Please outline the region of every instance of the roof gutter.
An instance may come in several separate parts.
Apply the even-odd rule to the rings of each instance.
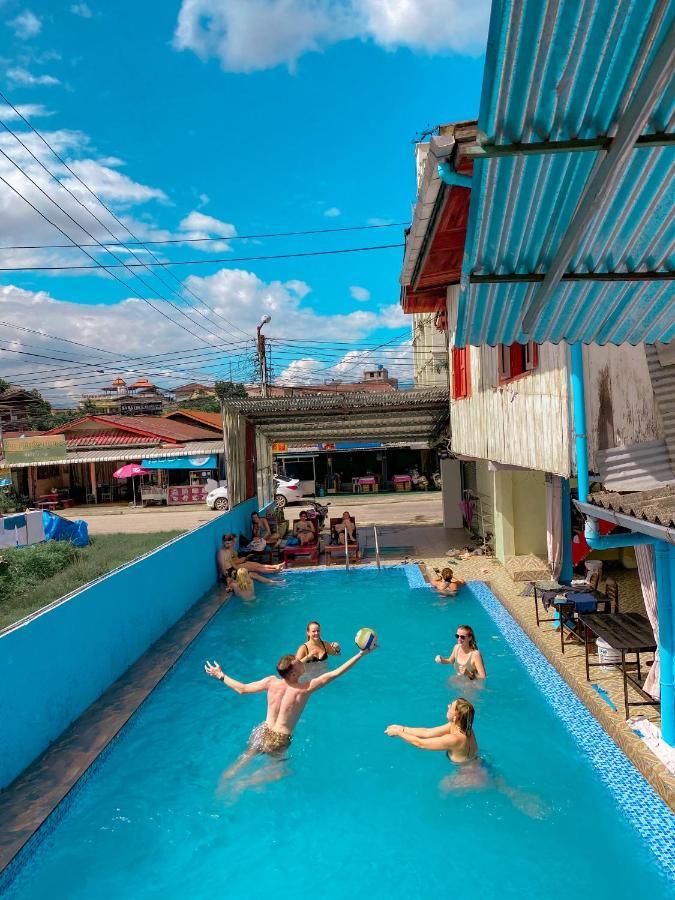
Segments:
[[[441,181],[447,185],[451,186],[460,187],[471,189],[472,183],[472,177],[458,173],[452,167],[447,160],[438,164],[437,169],[438,175]]]

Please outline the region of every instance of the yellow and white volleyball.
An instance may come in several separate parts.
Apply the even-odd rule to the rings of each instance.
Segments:
[[[370,628],[366,627],[359,629],[355,637],[355,641],[360,650],[365,650],[371,649],[377,641],[377,634]]]

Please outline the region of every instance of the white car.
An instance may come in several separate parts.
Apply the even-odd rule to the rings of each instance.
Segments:
[[[274,482],[274,498],[278,508],[283,509],[287,503],[302,500],[303,498],[303,492],[298,479],[286,479],[275,477]],[[220,486],[209,493],[206,498],[206,503],[209,508],[221,511],[225,511],[229,509],[229,502],[227,486]]]
[[[289,479],[275,476],[274,481],[274,497],[277,508],[282,509],[289,503],[299,501],[303,499],[303,493],[299,479],[295,478]]]

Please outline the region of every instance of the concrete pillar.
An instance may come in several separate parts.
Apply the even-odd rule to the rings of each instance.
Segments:
[[[463,523],[461,509],[459,505],[462,499],[461,484],[460,461],[456,459],[442,458],[440,462],[440,469],[442,484],[443,524],[445,528],[463,528]]]
[[[500,562],[504,563],[507,558],[515,555],[515,543],[514,526],[512,472],[508,470],[498,470],[493,473],[494,479],[494,499],[495,553]]]
[[[95,463],[90,461],[89,466],[90,482],[91,492],[94,498],[97,504],[97,483]]]

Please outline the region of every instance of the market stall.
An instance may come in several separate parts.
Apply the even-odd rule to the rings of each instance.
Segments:
[[[144,482],[141,486],[141,497],[143,502],[165,503],[169,505],[191,504],[204,502],[209,491],[218,485],[218,465],[216,455],[205,456],[143,459],[142,464],[143,468],[150,471],[144,478]]]

